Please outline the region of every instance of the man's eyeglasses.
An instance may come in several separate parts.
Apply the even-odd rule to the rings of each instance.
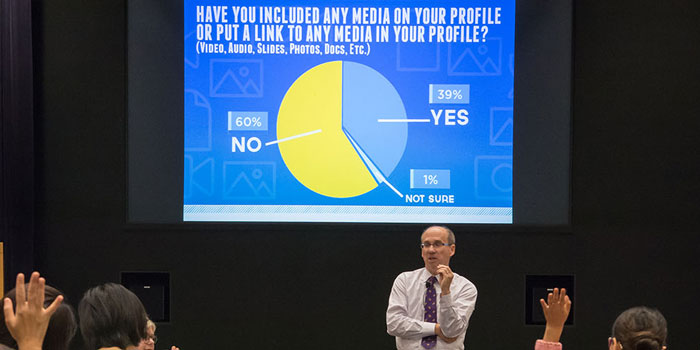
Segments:
[[[158,341],[158,337],[154,335],[152,336],[148,336],[143,340],[146,342],[151,342],[156,343]]]
[[[439,242],[431,243],[425,242],[427,243],[421,243],[420,246],[423,249],[427,249],[431,247],[433,247],[436,249],[437,249],[443,246],[450,246],[450,244],[449,243],[445,243]]]

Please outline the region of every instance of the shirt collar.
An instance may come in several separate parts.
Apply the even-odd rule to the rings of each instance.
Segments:
[[[421,272],[420,278],[421,282],[425,282],[426,281],[432,276],[434,276],[427,270],[428,269],[424,267]]]

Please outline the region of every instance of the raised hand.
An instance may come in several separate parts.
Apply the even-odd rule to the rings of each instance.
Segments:
[[[49,307],[44,308],[45,288],[45,279],[40,277],[39,272],[33,272],[27,289],[25,292],[25,282],[23,273],[18,274],[16,281],[16,307],[13,311],[12,301],[8,298],[4,298],[4,308],[5,320],[8,330],[17,343],[19,350],[40,350],[46,333],[51,316],[56,310],[63,300],[63,296],[58,296]]]
[[[564,324],[570,312],[571,302],[569,298],[566,294],[566,290],[562,287],[561,292],[558,288],[554,288],[553,292],[548,294],[547,301],[546,303],[543,298],[539,300],[546,320],[546,326],[543,341],[558,342],[562,333]]]

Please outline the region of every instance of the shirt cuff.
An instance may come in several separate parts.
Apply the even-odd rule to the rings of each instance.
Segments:
[[[549,342],[539,339],[536,342],[535,346],[535,350],[561,350],[562,348],[562,344],[558,342]]]
[[[452,305],[452,293],[446,295],[442,295],[441,294],[439,303],[441,304],[441,308],[443,306],[448,306]]]
[[[421,337],[435,335],[435,327],[436,323],[426,322],[421,322],[421,328],[422,326],[421,333]]]

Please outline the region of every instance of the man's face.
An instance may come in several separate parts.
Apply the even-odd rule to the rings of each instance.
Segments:
[[[431,274],[435,275],[437,270],[437,265],[449,265],[449,261],[455,252],[455,245],[444,246],[443,244],[448,243],[448,233],[442,227],[429,227],[424,233],[421,238],[421,242],[425,247],[421,249],[421,254],[425,263],[425,267]]]
[[[155,330],[151,327],[147,327],[146,339],[141,340],[138,346],[138,350],[153,350],[155,349],[154,334]]]

